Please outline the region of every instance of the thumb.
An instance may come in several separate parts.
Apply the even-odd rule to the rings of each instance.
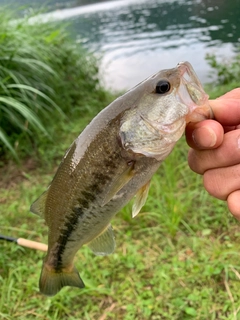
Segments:
[[[186,140],[189,146],[194,149],[212,149],[216,148],[222,143],[224,134],[224,130],[220,123],[216,121],[212,120],[206,120],[196,123],[190,123],[187,125],[185,133],[186,133]]]

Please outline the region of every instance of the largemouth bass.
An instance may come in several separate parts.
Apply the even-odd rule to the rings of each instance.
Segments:
[[[139,213],[147,198],[151,178],[162,162],[171,152],[175,144],[183,134],[186,124],[191,121],[200,121],[210,117],[211,113],[208,104],[208,96],[204,91],[191,65],[187,62],[181,62],[175,68],[161,71],[145,80],[122,96],[117,99],[97,115],[73,143],[65,155],[49,187],[31,206],[32,212],[43,216],[49,229],[48,242],[48,252],[43,264],[40,280],[40,291],[46,295],[54,295],[64,286],[85,287],[73,263],[75,254],[84,244],[88,245],[96,255],[108,255],[114,251],[115,245],[113,230],[109,222],[115,214],[135,196],[132,212],[133,218]]]

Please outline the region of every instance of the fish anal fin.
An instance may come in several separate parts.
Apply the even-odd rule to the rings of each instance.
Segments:
[[[70,271],[62,270],[58,271],[52,270],[45,264],[43,264],[43,266],[40,278],[39,283],[40,292],[45,295],[49,296],[53,296],[57,294],[64,286],[71,286],[80,288],[84,288],[84,284],[76,268],[73,266]]]
[[[46,199],[48,194],[48,190],[46,190],[37,200],[33,202],[30,208],[30,210],[31,212],[40,216],[44,216],[45,208]]]
[[[135,197],[135,199],[132,208],[132,216],[133,218],[137,216],[141,209],[144,205],[148,196],[148,194],[150,186],[150,179],[144,186],[139,189]]]
[[[89,243],[88,244],[89,248],[93,251],[94,254],[98,255],[102,255],[102,256],[111,254],[114,250],[116,245],[115,244],[114,233],[111,225],[109,225],[106,230],[97,237],[94,239]]]
[[[133,161],[129,163],[124,171],[115,178],[109,185],[107,189],[105,196],[101,205],[103,206],[109,202],[128,182],[132,179],[135,173],[134,168],[134,163]]]

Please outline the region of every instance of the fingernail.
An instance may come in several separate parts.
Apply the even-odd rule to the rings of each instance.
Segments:
[[[217,137],[214,131],[208,127],[204,127],[204,126],[194,130],[192,134],[193,141],[194,141],[197,147],[202,148],[207,148],[212,147],[216,144],[217,140]]]

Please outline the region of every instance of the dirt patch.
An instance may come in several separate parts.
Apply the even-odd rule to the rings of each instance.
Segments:
[[[18,184],[24,180],[28,180],[28,173],[31,171],[36,170],[38,166],[37,161],[31,158],[24,160],[24,162],[20,164],[22,165],[17,165],[17,164],[13,162],[9,162],[2,167],[0,169],[0,188],[10,188]]]

